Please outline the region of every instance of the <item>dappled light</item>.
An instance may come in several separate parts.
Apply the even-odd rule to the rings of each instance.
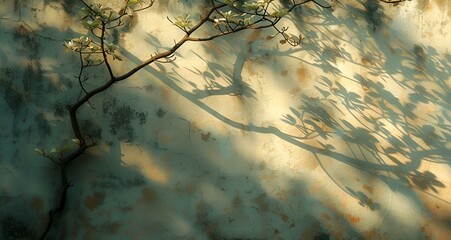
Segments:
[[[0,70],[0,108],[6,114],[0,123],[3,130],[0,151],[0,203],[7,207],[0,211],[0,238],[52,239],[309,239],[443,239],[450,235],[451,135],[450,110],[451,60],[446,35],[450,27],[451,6],[443,1],[399,1],[360,0],[347,2],[327,1],[222,1],[210,0],[188,1],[81,1],[77,3],[46,1],[12,3],[0,11],[0,30],[6,34],[0,40],[0,58],[4,63]]]

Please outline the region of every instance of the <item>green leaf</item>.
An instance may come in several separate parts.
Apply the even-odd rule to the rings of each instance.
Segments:
[[[94,21],[90,24],[90,28],[93,29],[99,27],[102,22],[100,22],[102,21],[98,19]]]
[[[192,26],[192,22],[190,18],[191,16],[188,14],[184,14],[183,16],[179,16],[174,19],[178,20],[174,22],[174,25],[178,26],[180,28],[184,28],[182,29],[189,28]]]
[[[243,4],[243,7],[246,9],[244,10],[251,11],[258,11],[261,6],[261,4],[256,2],[247,2]]]
[[[234,6],[234,5],[236,1],[234,0],[224,0],[224,3],[230,5]]]
[[[285,8],[281,6],[277,8],[275,8],[273,13],[271,13],[271,16],[275,17],[280,18],[286,15],[287,13],[288,15],[288,10]]]
[[[127,7],[131,7],[141,2],[139,1],[141,0],[129,0],[127,4]]]

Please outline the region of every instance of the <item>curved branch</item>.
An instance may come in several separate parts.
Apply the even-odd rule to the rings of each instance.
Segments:
[[[107,56],[105,50],[105,40],[104,40],[106,28],[106,24],[103,22],[102,21],[101,35],[100,40],[101,50],[104,62],[108,70],[109,74],[111,78],[114,78],[114,73],[113,75],[112,69],[109,62],[108,61]]]

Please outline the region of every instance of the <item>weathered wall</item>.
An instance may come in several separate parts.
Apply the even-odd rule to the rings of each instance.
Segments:
[[[93,109],[85,105],[80,114],[85,129],[101,143],[72,164],[70,174],[72,184],[65,212],[50,235],[50,239],[224,239],[232,238],[261,239],[355,239],[444,239],[451,235],[450,168],[450,65],[451,1],[422,1],[404,3],[396,7],[375,5],[364,1],[346,1],[334,4],[334,11],[321,10],[311,5],[301,8],[282,24],[305,37],[299,48],[279,44],[277,39],[267,40],[272,31],[257,31],[231,36],[205,43],[189,43],[179,51],[176,62],[149,66],[127,81],[119,83],[92,100]],[[77,56],[64,52],[62,42],[86,32],[79,26],[76,15],[82,5],[63,1],[29,1],[3,1],[0,11],[0,109],[3,114],[0,123],[0,239],[34,239],[44,227],[48,210],[55,205],[59,179],[57,170],[50,161],[35,155],[33,149],[37,147],[46,149],[71,143],[72,134],[66,109],[81,93],[75,77],[78,72]],[[158,1],[153,8],[136,16],[127,31],[115,36],[127,61],[114,64],[115,73],[124,72],[154,53],[168,48],[182,34],[165,18],[196,10],[204,1]],[[92,88],[104,81],[105,73],[95,72],[86,87]]]

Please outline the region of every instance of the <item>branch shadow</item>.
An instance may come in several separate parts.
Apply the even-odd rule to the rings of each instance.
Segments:
[[[439,189],[446,189],[445,184],[432,172],[421,167],[426,163],[450,165],[449,157],[450,151],[449,84],[450,68],[449,57],[441,55],[433,47],[410,43],[406,44],[405,37],[391,30],[389,23],[391,19],[383,13],[381,5],[375,1],[358,1],[357,7],[351,4],[337,5],[335,11],[341,11],[350,14],[338,17],[331,13],[302,7],[298,13],[308,20],[305,13],[313,15],[320,13],[325,17],[317,22],[303,22],[298,29],[305,37],[301,49],[282,51],[274,55],[296,58],[300,61],[322,71],[317,80],[316,93],[299,94],[300,106],[292,106],[287,114],[282,115],[281,122],[292,126],[296,131],[284,132],[273,126],[265,127],[238,122],[215,110],[190,91],[177,84],[181,79],[190,82],[192,87],[197,88],[196,84],[184,78],[181,73],[176,76],[162,75],[152,69],[148,69],[155,77],[184,97],[214,117],[232,127],[246,131],[274,135],[315,155],[323,155],[368,173],[373,174],[395,191],[401,191],[398,186],[402,185],[428,192],[438,193]],[[380,205],[373,203],[362,191],[337,183],[345,192],[373,210],[380,209]],[[218,67],[212,67],[210,71],[192,71],[202,78],[212,78]],[[342,64],[352,64],[360,69],[350,76],[341,69]],[[424,205],[416,194],[404,189],[402,194],[409,196],[420,206]],[[347,36],[328,29],[343,25],[351,35]],[[307,53],[311,60],[301,59],[295,55],[301,53]],[[343,43],[353,47],[354,52],[350,52],[342,47]],[[221,42],[224,47],[233,51],[234,47]],[[402,96],[398,96],[392,89],[399,89]],[[212,94],[204,93],[201,98],[207,98]],[[439,107],[438,111],[431,110],[431,106]],[[438,198],[446,204],[450,202]],[[306,141],[315,142],[309,145]],[[422,110],[427,107],[429,112]],[[219,57],[212,52],[212,56]]]

